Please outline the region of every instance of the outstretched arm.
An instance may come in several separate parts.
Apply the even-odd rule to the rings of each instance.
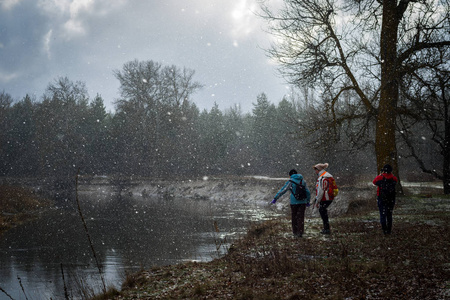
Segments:
[[[291,189],[291,182],[289,181],[288,180],[275,196],[272,202],[270,203],[274,203],[283,195],[289,190]]]

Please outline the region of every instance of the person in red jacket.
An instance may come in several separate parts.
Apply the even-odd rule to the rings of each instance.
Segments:
[[[395,190],[396,184],[398,180],[392,173],[392,166],[387,164],[383,167],[381,174],[375,177],[373,184],[377,186],[377,202],[379,210],[380,216],[380,221],[382,229],[384,234],[391,234],[392,226],[392,215],[395,204],[395,198],[396,194]]]

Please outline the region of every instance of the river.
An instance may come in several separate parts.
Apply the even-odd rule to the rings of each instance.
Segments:
[[[36,220],[15,228],[6,233],[0,242],[0,289],[0,299],[64,299],[65,289],[72,299],[80,299],[83,292],[97,293],[101,290],[102,282],[95,258],[98,260],[102,274],[107,286],[114,286],[119,289],[127,273],[154,266],[180,263],[187,261],[209,261],[223,254],[231,242],[243,234],[251,223],[280,216],[282,211],[267,207],[267,201],[250,201],[243,202],[233,198],[228,201],[134,195],[119,195],[110,191],[107,187],[98,186],[78,193],[81,210],[88,229],[87,234],[75,202],[52,209]],[[93,251],[88,239],[92,240]]]

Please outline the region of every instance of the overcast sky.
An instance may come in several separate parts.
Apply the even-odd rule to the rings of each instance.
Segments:
[[[113,74],[113,70],[121,70],[125,63],[135,59],[142,61],[152,60],[167,65],[174,65],[195,70],[195,80],[204,85],[203,89],[195,94],[192,99],[200,109],[210,109],[216,101],[222,111],[236,104],[241,105],[243,111],[251,111],[258,94],[265,92],[272,103],[278,103],[289,90],[277,73],[276,67],[268,58],[264,50],[269,45],[271,36],[264,32],[265,22],[253,13],[259,9],[258,0],[0,0],[0,90],[12,95],[14,99],[20,100],[27,94],[34,95],[40,100],[47,86],[60,76],[66,76],[72,81],[85,81],[91,100],[97,94],[101,95],[108,110],[113,110],[113,103],[119,96],[119,82]]]

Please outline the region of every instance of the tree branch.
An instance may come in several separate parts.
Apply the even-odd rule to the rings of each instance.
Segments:
[[[450,41],[440,41],[442,42],[424,43],[417,43],[403,52],[398,56],[398,62],[400,63],[404,61],[408,58],[413,54],[419,51],[426,49],[432,49],[434,48],[439,49],[446,46],[450,46]]]

